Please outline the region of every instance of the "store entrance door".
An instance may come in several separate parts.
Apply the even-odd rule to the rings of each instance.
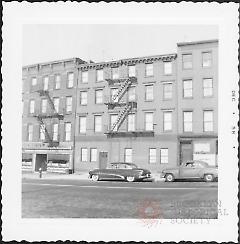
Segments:
[[[180,164],[182,164],[184,162],[191,160],[193,160],[193,152],[192,145],[191,141],[186,141],[188,142],[181,142],[180,145]]]
[[[41,167],[42,171],[46,171],[47,169],[47,154],[36,154],[36,160],[35,167],[35,171],[39,171],[39,167],[40,169]]]
[[[107,168],[108,156],[108,152],[99,152],[99,169],[103,169]]]

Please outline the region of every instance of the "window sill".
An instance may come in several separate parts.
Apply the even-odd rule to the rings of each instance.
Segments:
[[[153,100],[145,100],[145,102],[153,102],[155,100],[151,99]]]
[[[191,100],[194,98],[192,97],[182,97],[182,99]]]
[[[80,106],[87,106],[87,104],[80,104]]]

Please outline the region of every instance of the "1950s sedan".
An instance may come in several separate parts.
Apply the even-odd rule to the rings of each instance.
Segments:
[[[175,168],[168,168],[163,170],[160,177],[165,178],[165,181],[170,182],[174,181],[176,179],[202,179],[206,181],[206,182],[210,182],[218,179],[218,169],[217,167],[208,165],[206,162],[195,160],[191,161],[188,161],[184,163],[180,166]]]
[[[89,178],[93,180],[94,181],[103,180],[125,180],[129,182],[131,182],[139,180],[150,179],[151,177],[151,173],[150,171],[146,169],[138,168],[136,164],[130,163],[123,163],[119,162],[121,163],[111,163],[109,167],[105,169],[96,169],[89,171]]]

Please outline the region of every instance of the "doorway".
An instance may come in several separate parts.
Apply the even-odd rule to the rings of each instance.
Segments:
[[[180,142],[180,165],[184,162],[191,160],[193,160],[193,152],[192,143],[191,141],[187,141],[185,142]]]
[[[47,154],[36,154],[36,160],[35,167],[35,171],[39,171],[39,168],[42,168],[42,171],[46,171],[47,169]]]
[[[105,169],[107,168],[108,156],[108,152],[99,152],[99,169]]]

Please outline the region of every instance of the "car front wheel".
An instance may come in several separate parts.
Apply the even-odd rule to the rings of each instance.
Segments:
[[[173,182],[174,180],[174,176],[171,174],[166,174],[165,179],[166,182]]]
[[[93,181],[98,181],[99,180],[99,176],[97,175],[92,175],[92,177],[91,177]]]
[[[128,182],[133,182],[135,180],[134,176],[127,176],[126,179]]]
[[[212,182],[214,179],[213,175],[209,174],[207,174],[204,176],[204,180],[207,182]]]

